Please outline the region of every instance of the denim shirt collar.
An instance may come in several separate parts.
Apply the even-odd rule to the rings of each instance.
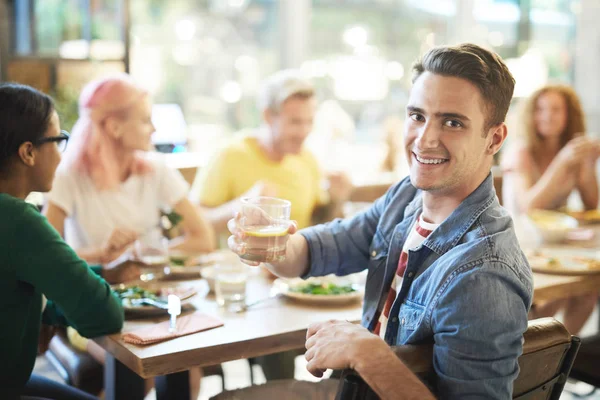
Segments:
[[[493,178],[490,172],[485,180],[464,200],[461,203],[441,225],[424,241],[422,245],[427,247],[441,256],[456,245],[479,217],[494,201],[496,196],[493,184]],[[422,208],[422,191],[418,190],[413,200],[407,206],[405,214],[407,218],[415,219],[421,212]]]

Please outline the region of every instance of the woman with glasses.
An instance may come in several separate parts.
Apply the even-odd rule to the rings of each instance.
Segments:
[[[59,129],[59,118],[49,97],[27,86],[15,84],[0,84],[0,240],[2,247],[0,255],[0,316],[3,325],[0,331],[0,398],[5,399],[34,398],[92,399],[88,394],[35,375],[31,375],[37,352],[41,323],[49,325],[74,325],[83,336],[92,337],[113,333],[122,329],[123,311],[119,301],[112,293],[107,283],[89,268],[87,264],[62,239],[36,208],[24,201],[31,191],[46,192],[51,190],[55,171],[61,159],[60,150],[66,147],[69,135]]]
[[[151,120],[151,97],[125,73],[94,81],[85,86],[79,98],[79,118],[73,129],[71,142],[57,173],[45,213],[49,221],[82,258],[91,263],[105,264],[132,253],[131,248],[136,239],[149,232],[160,235],[156,228],[160,225],[161,212],[173,211],[181,216],[183,235],[169,241],[169,250],[195,254],[212,251],[216,243],[212,227],[187,198],[189,186],[179,172],[168,167],[160,156],[152,152],[151,136],[155,130]],[[72,338],[73,345],[85,346],[101,362],[103,352],[92,343],[84,343]],[[197,396],[199,385],[199,374],[194,377],[191,392]]]

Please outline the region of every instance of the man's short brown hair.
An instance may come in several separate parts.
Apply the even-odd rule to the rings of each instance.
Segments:
[[[505,121],[513,94],[515,81],[508,68],[498,55],[479,46],[472,44],[467,43],[454,46],[445,46],[433,48],[426,53],[413,66],[413,84],[424,71],[445,76],[462,78],[469,81],[479,88],[487,114],[485,126],[486,130]]]

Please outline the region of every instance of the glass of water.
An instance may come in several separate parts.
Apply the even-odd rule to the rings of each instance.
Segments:
[[[135,250],[138,260],[149,266],[165,266],[169,264],[169,246],[168,239],[163,236],[162,231],[158,228],[148,231],[139,237],[135,244]]]
[[[245,236],[244,240],[245,252],[239,257],[249,261],[266,263],[283,261],[285,257],[287,240],[289,236],[288,232],[290,220],[291,204],[289,201],[283,199],[268,197],[242,198],[242,212],[241,227]]]
[[[246,289],[249,272],[249,267],[238,260],[215,265],[214,270],[215,290],[217,303],[229,311],[237,311],[245,307],[246,299]]]

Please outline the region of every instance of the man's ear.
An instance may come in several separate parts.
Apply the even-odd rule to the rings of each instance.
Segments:
[[[495,155],[499,151],[503,144],[507,136],[507,127],[505,123],[501,123],[490,128],[487,133],[487,137],[489,138],[487,146],[486,151],[489,155]]]
[[[272,110],[268,108],[263,111],[263,120],[269,125],[271,125],[273,122],[275,116],[275,112]]]
[[[26,165],[30,167],[35,166],[36,158],[35,148],[31,142],[24,142],[19,146],[17,154],[22,162]]]

